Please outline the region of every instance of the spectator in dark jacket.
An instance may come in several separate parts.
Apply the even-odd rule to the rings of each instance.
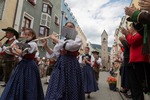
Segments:
[[[149,65],[148,60],[149,62],[148,55],[146,55],[142,54],[142,50],[143,38],[141,34],[136,31],[138,30],[136,25],[134,24],[133,23],[129,31],[123,28],[122,29],[122,35],[123,33],[126,37],[126,41],[127,40],[130,46],[130,56],[129,63],[133,64],[132,65],[129,70],[129,76],[130,80],[129,78],[131,84],[130,84],[132,92],[133,100],[144,100],[143,91],[143,85],[149,83],[148,80],[150,80],[150,78],[149,77],[145,77],[145,75],[148,76]]]
[[[129,45],[127,41],[124,36],[120,36],[122,37],[119,37],[119,39],[122,44],[123,45],[120,45],[123,51],[123,65],[121,67],[121,86],[123,89],[119,92],[127,93],[127,92],[129,89],[128,74],[128,68],[130,67],[129,62],[129,53],[130,55],[129,49]]]

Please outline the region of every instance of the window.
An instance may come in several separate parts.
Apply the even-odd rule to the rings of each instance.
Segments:
[[[48,36],[49,34],[49,28],[48,28],[44,26],[40,26],[40,30],[39,35],[41,37]]]
[[[49,28],[50,28],[51,22],[51,16],[47,14],[43,13],[42,12],[40,24],[41,26],[45,26]]]
[[[70,11],[70,9],[71,8],[67,7],[68,11]]]
[[[21,35],[22,37],[24,34],[24,32],[26,28],[30,28],[31,22],[31,20],[24,16],[22,24],[22,28],[20,29],[22,30]]]
[[[44,31],[44,27],[40,27],[39,37],[40,36],[44,36],[45,32]]]
[[[33,23],[34,19],[32,16],[25,12],[24,12],[22,20],[21,32],[22,30],[21,35],[23,35],[25,27],[26,28],[32,28],[33,27]]]
[[[43,9],[42,10],[43,12],[48,14],[51,15],[52,9],[52,8],[49,4],[43,3]]]
[[[30,28],[31,22],[31,20],[26,17],[24,17],[23,22],[23,27],[28,28]]]
[[[75,19],[74,15],[72,18]]]
[[[36,3],[36,0],[28,0],[28,2],[29,2],[33,5],[37,4]]]
[[[2,18],[3,12],[4,10],[5,0],[0,0],[0,21]]]
[[[56,15],[55,17],[55,23],[58,27],[59,25],[59,19]]]
[[[51,22],[52,6],[49,5],[51,4],[43,3],[43,7],[42,11],[43,13],[41,15],[40,25],[42,26],[46,26],[46,27],[50,28]]]
[[[28,13],[24,12],[24,13],[22,21],[22,28],[32,28],[33,24],[33,22],[34,18],[30,15]]]
[[[68,20],[68,16],[65,12],[64,15],[64,16],[66,20]]]

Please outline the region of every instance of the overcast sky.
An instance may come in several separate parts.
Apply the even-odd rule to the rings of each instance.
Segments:
[[[73,13],[73,14],[77,20],[78,23],[82,30],[86,36],[89,42],[96,44],[100,44],[101,46],[101,34],[105,29],[108,34],[109,38],[108,41],[108,45],[111,46],[112,46],[114,39],[114,35],[115,29],[119,26],[122,16],[124,16],[124,9],[125,7],[130,5],[131,1],[132,0],[65,0],[68,4],[68,5]]]

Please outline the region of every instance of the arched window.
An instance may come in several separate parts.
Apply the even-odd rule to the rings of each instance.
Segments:
[[[106,41],[106,38],[104,38],[103,41]]]

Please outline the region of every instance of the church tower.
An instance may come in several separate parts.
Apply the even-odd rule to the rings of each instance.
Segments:
[[[103,68],[104,66],[107,70],[108,66],[109,68],[108,63],[108,35],[106,31],[104,30],[101,36],[101,50],[102,48],[101,52],[102,66]]]

